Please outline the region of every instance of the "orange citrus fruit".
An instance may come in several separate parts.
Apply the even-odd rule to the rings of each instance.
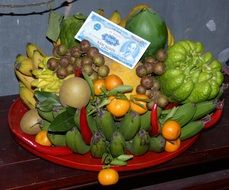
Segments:
[[[119,175],[117,171],[111,168],[108,168],[104,169],[100,170],[100,171],[98,175],[98,180],[100,184],[105,186],[110,185],[116,184],[117,183],[119,179]]]
[[[102,79],[97,79],[93,81],[93,86],[95,95],[100,95],[102,92],[102,90],[100,89],[105,88],[105,81]]]
[[[129,110],[130,107],[130,103],[128,99],[120,99],[113,96],[110,96],[109,99],[111,102],[107,105],[107,109],[110,113],[116,117],[121,117],[125,115]]]
[[[107,90],[110,90],[121,85],[123,85],[123,82],[121,78],[117,75],[111,74],[113,75],[108,75],[105,79],[105,86]]]
[[[48,137],[48,131],[44,130],[43,130],[39,132],[38,132],[35,137],[35,142],[36,142],[41,145],[46,146],[51,146],[52,144]]]
[[[177,139],[180,135],[181,131],[181,127],[179,123],[177,121],[173,120],[167,120],[162,126],[161,132],[163,137],[167,140],[173,140]]]
[[[166,140],[165,144],[165,148],[164,148],[166,152],[173,152],[179,149],[179,148],[181,144],[181,142],[180,138],[175,139],[177,140],[170,141]]]
[[[131,110],[140,114],[144,114],[148,109],[147,108],[147,104],[146,100],[148,100],[148,96],[147,96],[143,94],[136,94],[131,97],[132,100],[130,102],[130,108]]]

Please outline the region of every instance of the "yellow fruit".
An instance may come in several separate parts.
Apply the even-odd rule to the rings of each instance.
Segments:
[[[105,61],[108,66],[109,66],[110,70],[110,71],[109,75],[113,75],[111,74],[118,75],[122,80],[124,85],[129,85],[133,87],[133,91],[130,93],[128,93],[126,94],[128,98],[130,95],[131,94],[135,94],[135,90],[136,88],[140,83],[140,79],[136,74],[135,68],[131,69],[128,68],[108,58],[105,58]]]
[[[100,170],[99,174],[98,175],[98,180],[100,184],[105,186],[109,185],[113,185],[117,183],[119,179],[119,175],[117,171],[111,168],[108,168]]]

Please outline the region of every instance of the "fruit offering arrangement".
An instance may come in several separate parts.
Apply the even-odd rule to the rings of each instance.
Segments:
[[[150,151],[158,153],[165,151],[174,152],[179,149],[183,141],[196,135],[203,130],[214,126],[222,116],[223,102],[220,98],[223,90],[223,75],[221,69],[221,64],[211,53],[204,50],[204,45],[200,42],[186,39],[186,40],[175,41],[173,36],[161,17],[147,5],[141,4],[133,8],[126,18],[122,20],[118,10],[112,13],[110,20],[152,43],[134,69],[129,69],[102,55],[98,49],[85,39],[80,42],[74,39],[74,35],[87,18],[81,15],[70,16],[63,19],[60,32],[57,36],[48,36],[53,42],[53,48],[52,55],[46,55],[35,43],[28,43],[26,47],[26,55],[21,54],[16,57],[15,72],[19,82],[19,93],[21,99],[28,109],[21,119],[20,126],[23,132],[34,136],[35,142],[43,146],[68,147],[73,153],[83,155],[89,152],[92,157],[100,159],[105,166],[124,166],[128,164],[128,160],[133,159],[137,156],[142,156]],[[103,16],[103,9],[97,11]]]

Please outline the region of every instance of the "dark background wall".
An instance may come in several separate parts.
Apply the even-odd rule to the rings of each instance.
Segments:
[[[99,7],[105,9],[105,16],[109,17],[113,10],[118,9],[124,18],[132,7],[140,3],[147,3],[160,14],[172,31],[175,36],[176,40],[185,39],[189,38],[189,39],[201,41],[205,46],[207,50],[212,52],[217,57],[220,52],[229,46],[229,0],[146,0],[142,1],[138,0],[76,0],[71,4],[70,15],[80,11],[87,16],[92,10],[96,11]],[[25,47],[26,43],[31,42],[38,44],[47,54],[51,54],[51,44],[45,37],[48,21],[48,13],[27,15],[27,13],[36,12],[41,12],[47,10],[49,6],[54,8],[59,6],[65,1],[55,0],[52,4],[35,7],[13,8],[3,7],[4,4],[17,4],[21,5],[31,3],[40,2],[44,2],[44,0],[1,0],[0,3],[0,96],[10,95],[18,93],[18,83],[13,71],[13,65],[17,54],[21,53],[25,53]],[[66,6],[55,11],[65,14]],[[9,13],[14,13],[14,15],[9,15]]]

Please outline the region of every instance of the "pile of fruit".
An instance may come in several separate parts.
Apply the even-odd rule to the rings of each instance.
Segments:
[[[52,55],[48,56],[36,45],[32,43],[26,45],[26,55],[21,55],[16,56],[15,71],[19,81],[19,92],[21,99],[29,109],[23,116],[20,125],[23,132],[33,135],[37,143],[44,146],[67,146],[76,154],[84,154],[90,152],[93,157],[101,159],[105,166],[122,166],[128,164],[128,160],[151,151],[159,153],[163,151],[172,152],[177,151],[183,141],[194,136],[204,129],[214,126],[221,116],[224,102],[219,100],[222,93],[223,76],[220,62],[214,58],[210,52],[205,52],[202,43],[189,40],[175,41],[161,17],[146,5],[142,4],[135,7],[126,18],[122,20],[117,10],[113,13],[110,20],[151,42],[151,44],[135,68],[131,70],[113,61],[101,54],[97,48],[92,46],[88,40],[77,42],[70,34],[66,34],[68,27],[74,24],[79,28],[84,21],[84,17],[75,17],[65,18],[59,35],[55,38]],[[149,31],[144,26],[151,27]],[[100,10],[100,15],[104,12]]]

